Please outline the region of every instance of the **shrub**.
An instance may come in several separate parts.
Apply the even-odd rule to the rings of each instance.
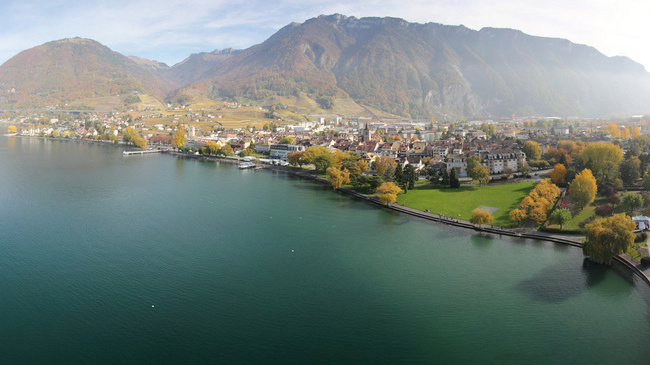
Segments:
[[[594,211],[596,215],[603,217],[609,216],[613,213],[614,209],[614,207],[608,204],[604,204],[604,205],[597,206]]]
[[[637,243],[646,242],[648,236],[646,232],[642,232],[639,234],[635,235],[635,239],[634,242]]]
[[[607,201],[611,204],[615,205],[620,204],[621,201],[619,197],[615,194],[612,194],[608,196]]]
[[[640,264],[646,267],[650,266],[650,257],[642,257],[640,262],[642,263]]]

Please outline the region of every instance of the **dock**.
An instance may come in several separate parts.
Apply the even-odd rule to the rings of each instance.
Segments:
[[[139,155],[150,154],[161,153],[161,151],[159,150],[155,150],[151,149],[153,150],[143,150],[123,151],[123,155]]]

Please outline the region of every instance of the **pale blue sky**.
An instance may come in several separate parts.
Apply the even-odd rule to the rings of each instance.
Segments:
[[[339,13],[350,16],[392,16],[419,23],[433,22],[451,25],[461,24],[477,30],[483,27],[499,27],[519,29],[531,35],[565,38],[577,43],[591,45],[608,56],[621,55],[629,57],[650,69],[650,33],[646,20],[650,12],[650,2],[639,0],[517,0],[458,0],[400,0],[345,0],[252,0],[248,1],[226,0],[84,0],[0,0],[0,64],[23,50],[54,40],[76,36],[93,39],[125,55],[134,55],[164,62],[171,65],[181,61],[192,53],[205,52],[226,48],[246,48],[263,41],[289,22],[303,22],[307,19],[323,14]]]

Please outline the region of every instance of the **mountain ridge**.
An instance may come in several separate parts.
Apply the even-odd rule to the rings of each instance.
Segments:
[[[650,75],[643,66],[624,56],[607,57],[594,48],[564,39],[528,35],[517,29],[485,27],[479,30],[436,23],[411,23],[400,18],[380,17],[359,18],[333,14],[309,19],[302,23],[289,23],[263,42],[242,50],[225,49],[193,54],[173,66],[132,56],[127,58],[94,41],[78,39],[55,41],[22,52],[0,66],[0,104],[22,106],[35,102],[44,104],[106,94],[125,93],[131,90],[149,93],[161,99],[167,96],[200,93],[211,98],[246,99],[266,103],[279,97],[285,100],[310,98],[316,100],[351,99],[357,103],[409,118],[448,117],[452,118],[501,117],[513,114],[603,116],[614,114],[644,114],[650,111]],[[77,49],[76,57],[64,41],[86,45],[87,50]],[[69,72],[61,73],[51,72],[59,65],[65,65]],[[320,104],[323,108],[332,107],[327,103]],[[51,47],[57,43],[61,51]],[[29,77],[37,70],[38,77]]]

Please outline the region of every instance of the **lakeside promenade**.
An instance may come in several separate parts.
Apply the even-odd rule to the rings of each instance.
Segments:
[[[336,191],[344,194],[349,195],[376,205],[402,213],[428,220],[461,228],[474,230],[478,232],[482,232],[513,237],[518,238],[540,240],[573,246],[578,248],[582,248],[583,235],[578,235],[562,234],[543,232],[532,229],[511,229],[486,225],[477,225],[467,221],[445,217],[435,213],[425,212],[415,209],[397,204],[384,205],[376,196],[364,194],[345,187],[341,187]],[[627,269],[637,276],[650,287],[650,267],[645,267],[631,257],[624,253],[613,258],[613,261],[622,267]],[[299,170],[287,167],[272,166],[274,170],[281,171],[326,185],[331,185],[327,179]]]

